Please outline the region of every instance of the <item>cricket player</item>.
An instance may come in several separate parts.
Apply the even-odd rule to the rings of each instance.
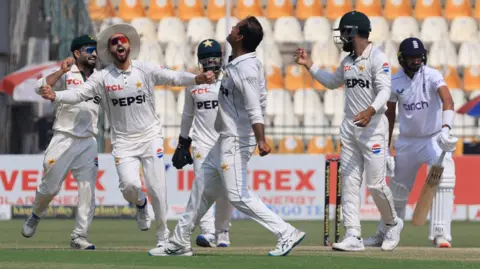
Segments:
[[[256,57],[256,48],[263,38],[263,31],[261,25],[255,17],[247,17],[232,28],[227,40],[232,47],[232,57],[226,67],[225,73],[221,83],[218,99],[219,108],[215,123],[215,129],[220,135],[214,146],[205,159],[200,172],[204,177],[195,176],[191,196],[198,195],[199,199],[189,199],[186,211],[182,216],[177,225],[174,233],[166,247],[149,250],[149,255],[156,256],[193,256],[190,240],[191,233],[214,202],[220,197],[228,199],[233,206],[263,226],[275,235],[278,241],[276,249],[269,252],[269,256],[285,256],[304,239],[305,233],[296,229],[270,210],[256,195],[248,189],[247,170],[247,164],[257,144],[261,157],[269,154],[271,150],[265,141],[263,112],[266,106],[266,94],[264,74],[259,61]],[[219,173],[220,177],[215,176]]]
[[[119,177],[119,187],[125,199],[129,202],[137,206],[136,218],[138,227],[142,230],[149,230],[151,222],[147,209],[147,198],[142,189],[139,170],[141,164],[147,190],[151,200],[156,222],[157,245],[164,245],[169,233],[166,223],[167,207],[165,169],[163,158],[163,143],[162,126],[155,111],[154,87],[158,85],[187,86],[198,84],[212,83],[215,77],[212,71],[195,76],[189,73],[172,71],[159,66],[134,60],[138,55],[140,46],[140,38],[134,27],[128,24],[116,24],[106,29],[99,34],[98,43],[98,54],[102,61],[112,63],[102,70],[94,74],[81,86],[71,91],[53,92],[49,86],[41,86],[42,97],[60,103],[76,104],[99,94],[105,102],[105,109],[112,127],[112,141],[113,149],[112,154],[115,158],[116,166]]]
[[[208,154],[215,144],[219,136],[215,130],[214,125],[218,109],[218,95],[221,83],[222,70],[221,70],[223,62],[221,45],[214,39],[208,39],[201,42],[197,49],[198,60],[204,71],[214,71],[217,81],[212,85],[204,84],[185,88],[185,101],[182,115],[181,130],[179,138],[179,143],[172,159],[174,165],[177,169],[181,169],[187,164],[193,163],[196,177],[202,177],[201,168]],[[233,207],[226,198],[221,197],[217,200],[216,207],[216,213],[214,218],[214,207],[210,208],[201,220],[200,225],[201,234],[197,236],[196,245],[203,247],[228,247],[230,244],[229,236],[230,220]],[[193,140],[193,160],[189,150]],[[190,199],[199,199],[199,196],[192,195]],[[220,177],[218,170],[215,177]],[[191,128],[192,130],[191,139],[189,136]]]
[[[78,203],[75,226],[71,236],[71,247],[77,249],[95,249],[94,245],[87,240],[89,226],[94,216],[95,204],[95,186],[98,168],[97,142],[96,142],[98,110],[101,99],[101,95],[95,95],[83,102],[75,105],[55,103],[55,119],[53,127],[54,134],[45,153],[43,165],[44,169],[44,174],[37,189],[33,206],[33,212],[25,221],[22,228],[22,236],[29,238],[35,234],[38,225],[49,204],[59,191],[67,173],[71,171],[78,184]],[[83,83],[94,73],[97,57],[96,49],[97,41],[89,35],[83,35],[74,39],[71,44],[71,51],[74,58],[67,58],[62,64],[60,69],[44,78],[38,80],[36,90],[39,94],[40,87],[47,84],[56,91],[72,91]]]
[[[335,42],[343,44],[343,50],[350,53],[344,58],[334,74],[323,71],[316,67],[308,57],[304,49],[298,49],[295,57],[297,63],[303,65],[309,70],[313,77],[329,89],[335,89],[345,84],[345,117],[340,128],[340,137],[342,145],[340,157],[342,174],[342,212],[346,233],[344,241],[332,245],[333,250],[350,251],[364,251],[364,245],[361,236],[361,228],[359,216],[360,196],[360,188],[362,181],[362,175],[365,169],[366,185],[374,200],[387,227],[382,245],[383,250],[393,250],[399,243],[403,222],[396,214],[393,204],[392,194],[386,183],[386,165],[388,154],[388,120],[384,114],[386,110],[386,104],[390,97],[391,85],[391,74],[390,65],[385,54],[375,47],[368,39],[371,28],[370,22],[367,16],[361,12],[353,11],[347,13],[341,18],[339,26],[335,31],[340,31],[340,36],[335,37]]]
[[[425,163],[429,165],[435,164],[443,151],[447,152],[443,162],[444,170],[431,210],[429,240],[433,240],[435,246],[441,248],[451,248],[451,226],[454,196],[455,176],[455,168],[451,153],[455,150],[458,139],[450,135],[455,115],[453,99],[441,73],[437,70],[426,66],[427,58],[427,52],[422,42],[417,38],[406,38],[400,45],[398,56],[399,62],[403,69],[393,75],[391,95],[386,113],[390,124],[389,133],[389,142],[391,139],[396,115],[396,107],[398,102],[400,130],[399,137],[395,144],[396,153],[395,160],[395,172],[389,186],[392,192],[395,209],[400,218],[405,219],[408,196],[413,187],[417,173],[421,165]],[[384,225],[380,224],[376,235],[365,240],[365,245],[372,246],[378,246],[384,237]]]

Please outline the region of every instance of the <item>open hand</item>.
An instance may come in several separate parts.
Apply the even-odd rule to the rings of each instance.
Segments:
[[[353,120],[355,125],[361,127],[366,127],[369,123],[371,119],[372,116],[376,113],[373,107],[369,106],[366,110],[362,111],[355,116]]]
[[[297,64],[305,66],[308,69],[310,69],[313,64],[313,63],[309,57],[305,49],[301,48],[299,48],[296,50],[295,57],[295,61]]]
[[[271,147],[264,141],[262,141],[258,143],[259,154],[260,156],[264,156],[268,155],[271,151]]]
[[[74,58],[73,57],[69,57],[65,59],[64,59],[61,66],[61,69],[63,73],[66,73],[70,71],[72,66],[75,62]]]
[[[56,95],[54,91],[52,89],[50,85],[43,85],[39,87],[40,91],[40,95],[45,99],[53,101],[56,99]]]
[[[216,79],[215,75],[212,71],[209,71],[202,73],[196,76],[195,79],[197,85],[204,84],[212,84]]]

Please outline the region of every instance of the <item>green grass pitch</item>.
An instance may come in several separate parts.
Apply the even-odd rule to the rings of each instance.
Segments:
[[[378,249],[370,248],[362,253],[352,253],[334,252],[322,245],[323,237],[323,223],[319,221],[296,221],[291,223],[307,233],[305,240],[286,257],[268,257],[267,252],[275,247],[275,237],[253,221],[233,221],[231,231],[232,247],[223,249],[205,249],[194,246],[195,257],[149,257],[146,252],[155,245],[155,237],[153,229],[143,233],[138,229],[134,220],[108,220],[100,219],[94,221],[88,238],[98,247],[93,251],[79,251],[69,249],[70,235],[74,220],[43,220],[40,224],[36,235],[29,239],[23,238],[20,233],[22,220],[0,221],[0,269],[33,268],[86,268],[90,269],[105,268],[129,268],[142,269],[147,268],[180,269],[193,268],[250,269],[255,268],[270,269],[313,268],[317,269],[326,268],[330,269],[345,268],[351,269],[398,268],[446,269],[457,268],[480,268],[480,251],[478,237],[478,223],[468,222],[454,222],[452,226],[454,239],[452,249],[435,249],[427,239],[429,225],[419,228],[406,223],[400,245],[394,252],[382,252]],[[363,236],[373,235],[377,226],[375,222],[363,222]],[[171,231],[176,223],[172,221],[169,225]]]

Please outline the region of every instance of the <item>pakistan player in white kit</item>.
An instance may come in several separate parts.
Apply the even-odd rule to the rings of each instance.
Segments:
[[[332,245],[334,250],[349,251],[364,251],[364,245],[361,236],[361,228],[359,216],[360,196],[360,188],[364,169],[366,185],[374,200],[387,227],[382,245],[382,250],[393,250],[399,243],[403,222],[396,214],[393,204],[393,200],[390,190],[386,184],[386,163],[388,155],[388,121],[384,114],[386,110],[386,104],[390,97],[391,85],[391,71],[387,56],[367,40],[371,29],[370,22],[367,16],[360,12],[353,11],[346,14],[341,18],[339,28],[334,30],[340,31],[340,41],[343,45],[343,50],[351,53],[342,61],[334,74],[323,71],[314,66],[303,49],[297,50],[296,59],[297,63],[304,65],[317,80],[329,89],[335,89],[345,84],[345,117],[340,128],[341,149],[342,193],[342,210],[344,225],[347,229],[344,241]]]
[[[200,42],[197,50],[198,60],[202,67],[203,71],[213,71],[217,77],[217,81],[213,84],[205,84],[185,88],[185,100],[182,117],[181,130],[179,138],[179,143],[172,160],[173,166],[178,169],[182,169],[184,165],[193,162],[195,175],[197,177],[204,177],[201,172],[202,164],[220,136],[215,130],[214,125],[218,109],[218,95],[221,83],[221,79],[222,73],[221,69],[223,61],[221,45],[215,40],[208,39]],[[200,221],[200,226],[201,234],[197,236],[196,242],[198,246],[207,247],[228,247],[230,243],[229,236],[230,220],[233,207],[226,198],[220,197],[216,203],[216,210],[212,206]],[[193,160],[189,149],[193,139]],[[190,199],[199,199],[200,197],[193,194]],[[220,178],[220,173],[216,172],[216,177]],[[191,130],[191,139],[189,136]]]
[[[202,177],[196,177],[194,181],[191,196],[196,195],[202,198],[189,200],[186,211],[181,217],[169,242],[164,248],[157,248],[150,250],[149,255],[156,256],[189,256],[193,255],[190,241],[191,233],[214,202],[220,197],[226,197],[233,206],[263,226],[275,235],[278,241],[276,249],[269,252],[269,256],[285,256],[304,239],[305,234],[284,221],[274,213],[252,192],[248,189],[247,172],[247,164],[257,144],[261,156],[267,155],[271,150],[265,141],[263,112],[266,106],[266,94],[264,74],[259,61],[256,57],[255,50],[263,38],[263,31],[261,25],[255,17],[248,17],[234,26],[227,40],[232,45],[232,60],[227,64],[222,82],[218,99],[219,110],[215,123],[215,128],[220,136],[204,162],[201,169]],[[220,179],[216,176],[220,172]]]
[[[78,184],[78,203],[75,227],[71,236],[71,247],[78,249],[95,249],[94,245],[87,241],[88,229],[93,218],[95,207],[95,186],[98,168],[97,145],[96,141],[98,112],[101,97],[97,95],[83,102],[73,105],[55,103],[55,121],[53,126],[54,134],[45,153],[43,165],[45,172],[37,189],[33,206],[33,212],[23,225],[22,230],[22,235],[28,238],[34,235],[41,218],[51,201],[59,191],[68,172],[71,171]],[[69,58],[64,61],[60,69],[46,77],[39,79],[37,83],[37,94],[42,85],[51,85],[55,91],[71,91],[84,83],[87,78],[94,72],[97,57],[96,50],[97,42],[91,36],[86,35],[75,38],[72,42],[71,50],[76,60]]]
[[[106,29],[99,34],[98,51],[100,59],[107,62],[114,62],[102,70],[92,75],[82,86],[70,91],[59,92],[55,93],[47,86],[42,86],[42,97],[61,103],[75,104],[98,95],[102,96],[105,104],[105,109],[112,126],[112,141],[113,149],[112,154],[115,158],[120,190],[127,201],[137,206],[137,224],[141,230],[149,230],[151,222],[146,206],[148,201],[146,195],[142,190],[142,185],[139,171],[142,164],[145,183],[155,216],[157,245],[164,245],[169,233],[166,223],[167,207],[165,169],[163,158],[163,142],[162,127],[155,111],[154,87],[158,85],[187,86],[198,84],[212,83],[214,79],[213,72],[201,74],[197,76],[189,73],[172,71],[160,66],[133,60],[138,55],[140,46],[140,39],[135,29],[129,24],[116,24]]]
[[[413,187],[417,172],[421,165],[425,163],[429,165],[436,163],[443,150],[447,152],[443,162],[444,170],[436,195],[433,201],[431,212],[429,237],[436,247],[449,248],[452,239],[450,227],[452,218],[455,180],[455,168],[451,153],[455,149],[458,139],[449,135],[455,116],[453,100],[443,77],[438,70],[426,66],[427,52],[422,42],[417,38],[407,38],[400,44],[399,53],[399,62],[403,68],[392,77],[392,92],[388,106],[387,114],[390,124],[390,131],[389,135],[391,138],[395,121],[396,106],[397,102],[399,106],[398,111],[399,115],[400,131],[399,137],[395,144],[396,151],[395,162],[395,173],[390,183],[396,211],[400,218],[405,219],[408,196]],[[378,246],[384,235],[382,223],[376,235],[366,240],[365,244],[371,246]]]

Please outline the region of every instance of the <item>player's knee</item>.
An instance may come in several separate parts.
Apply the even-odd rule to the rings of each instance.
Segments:
[[[371,195],[375,197],[384,197],[388,194],[386,193],[389,192],[388,187],[385,183],[386,182],[380,182],[382,183],[372,184],[367,184],[367,188]]]
[[[129,202],[133,203],[137,201],[138,199],[139,193],[141,190],[141,185],[137,184],[129,183],[124,183],[120,188],[121,191],[125,199]]]

